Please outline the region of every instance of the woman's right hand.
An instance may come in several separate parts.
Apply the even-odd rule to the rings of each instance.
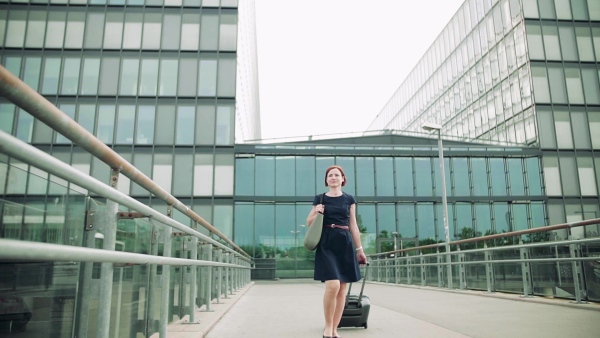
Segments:
[[[315,211],[319,213],[323,214],[324,210],[324,206],[323,204],[319,204],[315,206]]]

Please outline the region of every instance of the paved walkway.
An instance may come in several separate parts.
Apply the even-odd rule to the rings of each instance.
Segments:
[[[515,338],[522,337],[561,337],[600,338],[600,304],[576,304],[570,301],[537,297],[524,298],[519,295],[470,291],[451,291],[425,287],[391,285],[368,282],[364,291],[370,298],[372,305],[367,329],[359,328],[343,328],[338,331],[344,338],[361,337],[479,337],[484,338],[507,337]],[[222,304],[216,304],[214,312],[209,315],[200,313],[203,330],[193,329],[196,333],[178,335],[170,329],[169,337],[191,337],[224,338],[236,337],[253,338],[288,337],[296,338],[321,337],[323,326],[321,302],[325,284],[305,279],[258,281],[247,286]],[[194,324],[187,327],[191,332]]]

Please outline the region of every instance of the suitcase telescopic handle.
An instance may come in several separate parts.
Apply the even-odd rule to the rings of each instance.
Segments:
[[[359,299],[359,303],[360,305],[360,300],[362,297],[364,290],[368,268],[370,264],[368,262],[364,265],[366,265],[365,270],[365,276],[363,277],[363,281],[361,286],[361,290],[358,299]],[[348,286],[348,289],[346,298],[345,303],[345,307],[347,307],[352,285],[352,283],[351,282]]]

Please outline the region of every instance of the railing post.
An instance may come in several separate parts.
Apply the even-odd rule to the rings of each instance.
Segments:
[[[161,302],[159,324],[159,338],[167,338],[167,330],[170,306],[170,273],[171,267],[162,265],[161,295]],[[172,227],[166,226],[164,230],[164,234],[163,257],[171,257],[172,243]],[[172,218],[172,205],[167,205],[167,216]]]
[[[425,259],[421,252],[420,262],[421,266],[421,284],[422,286],[426,286],[427,274],[427,272],[425,264]]]
[[[572,261],[572,271],[574,287],[575,296],[577,304],[586,304],[587,302],[582,302],[582,293],[583,295],[582,288],[583,290],[581,283],[582,281],[580,261]],[[571,258],[582,258],[581,248],[581,244],[569,244],[570,254]]]
[[[412,284],[412,274],[413,276],[412,267],[412,258],[409,257],[407,260],[407,284],[410,285]]]
[[[397,257],[395,261],[394,262],[395,283],[398,284],[400,283],[401,276],[400,275],[400,267],[401,259]]]
[[[459,264],[459,281],[460,289],[462,290],[466,289],[466,276],[465,265],[463,264]],[[458,259],[459,263],[464,263],[465,261],[465,255],[461,250],[459,245],[456,251],[460,252],[458,254]]]
[[[196,322],[195,314],[196,310],[196,300],[198,295],[197,282],[197,274],[198,266],[190,266],[190,295],[189,304],[190,302],[189,311],[189,318],[191,324]],[[194,236],[190,240],[190,259],[197,260],[198,254],[198,238]],[[198,223],[193,221],[193,229],[198,231]]]
[[[486,278],[487,292],[490,293],[495,291],[495,279],[493,266],[491,262],[493,259],[492,251],[486,250],[484,254],[485,260],[487,263],[485,264],[486,270]],[[484,244],[484,248],[487,248],[487,244],[485,242]]]
[[[522,276],[522,280],[524,293],[523,297],[530,297],[531,287],[531,273],[529,260],[530,256],[529,248],[520,248],[520,255],[522,262],[521,261]],[[521,238],[519,238],[519,244],[523,246],[523,242]]]
[[[210,265],[204,268],[206,277],[205,289],[205,293],[206,311],[212,311],[212,289],[213,269]],[[203,246],[203,251],[206,251],[206,255],[205,260],[212,261],[213,253],[212,255],[213,249],[213,245],[209,243],[204,245]]]
[[[231,268],[226,266],[225,271],[225,298],[229,298],[229,297],[232,293],[231,283],[230,279],[231,275]],[[225,262],[227,263],[231,263],[231,255],[229,252],[225,252]]]
[[[101,264],[100,289],[98,303],[98,310],[97,331],[96,336],[100,338],[110,337],[110,317],[112,305],[113,270],[113,263],[105,262]],[[115,250],[116,241],[118,204],[111,200],[107,200],[105,212],[98,216],[98,225],[102,231],[103,239],[103,249],[113,251]],[[119,169],[112,167],[109,185],[116,190],[118,186]]]
[[[439,248],[436,248],[437,253],[436,258],[437,256],[438,269],[437,267],[438,275],[438,287],[441,288],[443,287],[444,273],[443,257],[440,253]]]
[[[149,271],[149,286],[147,294],[148,301],[146,313],[146,337],[150,337],[154,333],[158,326],[160,314],[157,315],[155,310],[160,302],[157,298],[156,295],[157,286],[160,285],[159,280],[160,277],[157,274],[158,266],[155,264],[151,264]],[[150,219],[152,226],[152,230],[150,252],[151,256],[159,256],[159,243],[164,235],[159,237],[159,227]]]
[[[222,286],[223,282],[222,277],[222,267],[218,266],[220,267],[216,267],[217,271],[216,272],[216,304],[221,304]],[[222,262],[222,250],[219,248],[214,248],[214,261],[217,262]]]

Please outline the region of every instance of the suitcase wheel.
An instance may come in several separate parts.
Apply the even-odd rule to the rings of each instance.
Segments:
[[[365,323],[363,325],[364,329],[367,329],[368,325],[369,324]]]

